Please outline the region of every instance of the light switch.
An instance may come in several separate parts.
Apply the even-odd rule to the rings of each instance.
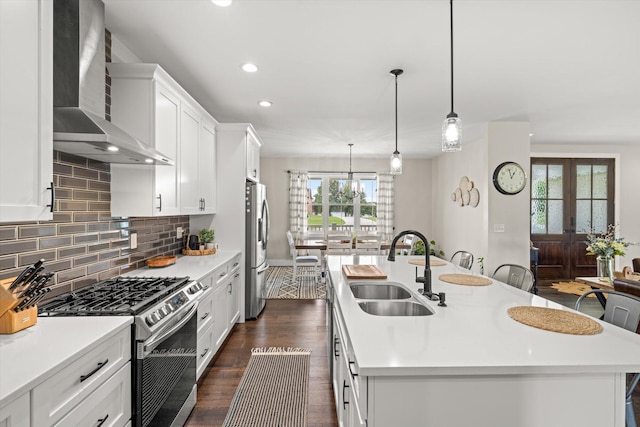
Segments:
[[[176,239],[181,239],[183,236],[183,228],[181,227],[177,227],[176,230]]]
[[[130,248],[132,249],[136,249],[137,247],[137,233],[131,233],[130,236]]]
[[[494,232],[497,233],[504,233],[505,231],[505,225],[503,224],[494,224]]]

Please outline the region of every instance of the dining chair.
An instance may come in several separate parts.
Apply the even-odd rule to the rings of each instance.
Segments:
[[[297,281],[299,268],[301,269],[305,276],[311,277],[315,280],[318,275],[318,267],[320,266],[319,257],[314,255],[299,255],[297,250],[295,244],[291,231],[287,230],[286,234],[290,249],[290,251],[293,261],[293,282]]]
[[[378,233],[362,231],[360,232],[356,232],[355,241],[355,254],[362,254],[379,255],[381,246],[381,237]]]
[[[527,292],[530,292],[534,283],[534,278],[533,273],[529,269],[519,265],[513,264],[503,264],[496,268],[492,276],[492,278]]]
[[[636,332],[640,323],[640,298],[634,295],[629,294],[613,290],[597,289],[593,289],[582,294],[578,299],[575,306],[575,310],[579,312],[582,303],[586,297],[592,294],[597,295],[606,296],[605,310],[602,319],[606,322],[633,332]],[[640,373],[635,373],[630,382],[625,395],[625,418],[627,427],[637,427],[637,424],[632,402],[632,394],[637,385],[640,380]]]
[[[449,261],[453,264],[462,267],[466,269],[471,270],[473,263],[474,259],[473,254],[467,251],[460,250],[454,253]]]
[[[353,252],[352,245],[352,239],[351,235],[343,231],[341,232],[337,232],[328,232],[326,238],[327,245],[326,250],[326,254],[332,254],[336,255],[345,254],[350,254]]]

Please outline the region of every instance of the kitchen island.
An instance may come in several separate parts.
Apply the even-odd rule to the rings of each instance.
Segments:
[[[446,273],[472,273],[449,264],[432,268],[433,292],[446,292],[446,307],[439,307],[437,301],[429,301],[416,291],[422,285],[415,283],[415,274],[422,275],[423,268],[408,263],[409,257],[397,257],[395,262],[388,262],[385,257],[363,256],[330,256],[327,261],[333,305],[332,350],[334,391],[339,418],[345,425],[390,426],[472,426],[537,427],[563,426],[624,427],[625,373],[640,371],[640,336],[601,321],[602,332],[595,335],[574,335],[547,331],[522,324],[509,317],[507,309],[517,306],[532,306],[571,310],[545,299],[496,281],[486,286],[466,286],[442,282],[438,277]],[[342,271],[342,265],[363,265],[373,264],[389,276],[387,281],[401,282],[411,291],[413,299],[427,305],[433,314],[428,316],[379,316],[366,313],[359,306]]]

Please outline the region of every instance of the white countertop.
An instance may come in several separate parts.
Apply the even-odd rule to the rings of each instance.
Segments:
[[[214,255],[194,256],[178,256],[178,261],[174,264],[166,267],[156,268],[151,268],[147,267],[135,270],[124,276],[169,277],[183,277],[187,276],[194,280],[199,280],[209,274],[215,269],[240,254],[240,251],[228,250],[219,250]]]
[[[444,273],[471,273],[452,265],[431,268],[433,292],[445,292],[447,307],[439,307],[437,301],[429,301],[415,291],[423,286],[415,282],[416,266],[407,262],[410,257],[397,256],[395,262],[387,262],[386,257],[364,256],[329,256],[328,266],[335,293],[335,301],[341,313],[354,350],[355,361],[361,375],[448,375],[593,373],[640,372],[640,336],[602,321],[603,330],[600,334],[587,336],[564,334],[542,330],[519,323],[508,317],[507,308],[521,305],[546,307],[571,310],[553,302],[499,282],[486,286],[464,286],[441,282],[437,277]],[[342,264],[375,264],[388,275],[388,279],[405,284],[419,300],[426,303],[436,313],[430,316],[400,317],[373,316],[361,310],[351,292],[341,270]],[[418,267],[418,274],[422,275],[424,267]]]
[[[33,326],[13,334],[7,335],[0,335],[0,404],[7,403],[26,392],[58,371],[60,366],[69,363],[79,357],[94,346],[97,342],[117,334],[132,323],[133,318],[128,316],[114,317],[97,316],[95,317],[39,317],[37,323]]]

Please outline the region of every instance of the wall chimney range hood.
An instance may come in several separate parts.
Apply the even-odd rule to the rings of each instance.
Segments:
[[[105,33],[104,4],[99,0],[54,0],[54,86],[53,137],[54,149],[61,151],[107,163],[174,165],[174,161],[126,132],[105,119]]]

